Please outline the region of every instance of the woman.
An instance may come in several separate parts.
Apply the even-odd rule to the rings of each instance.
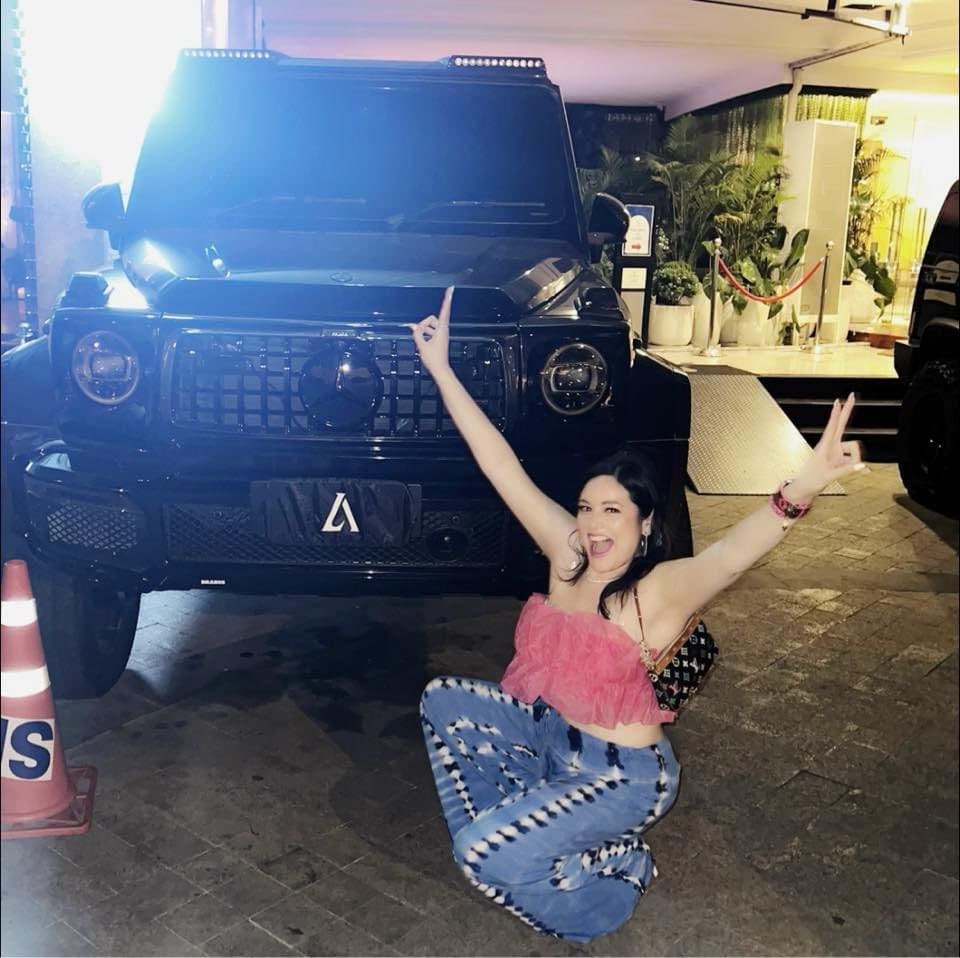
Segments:
[[[863,468],[858,444],[841,440],[855,402],[835,403],[826,430],[805,467],[769,501],[696,557],[661,562],[660,498],[642,465],[627,455],[617,455],[593,468],[582,489],[575,517],[535,487],[507,443],[457,379],[449,364],[449,320],[453,289],[447,289],[439,313],[411,326],[421,360],[435,381],[447,409],[488,480],[550,561],[549,594],[531,596],[521,613],[516,632],[516,653],[500,684],[443,677],[429,683],[421,700],[422,725],[441,803],[453,841],[454,856],[470,883],[538,931],[581,942],[608,933],[625,922],[657,871],[642,834],[668,811],[677,796],[680,768],[662,728],[676,716],[660,708],[644,663],[673,641],[697,612],[779,543],[827,484]]]

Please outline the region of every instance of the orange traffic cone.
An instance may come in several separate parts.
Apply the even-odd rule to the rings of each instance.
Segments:
[[[0,668],[2,672],[2,764],[0,768],[2,839],[78,834],[87,831],[91,823],[97,770],[89,767],[67,769],[60,737],[57,732],[54,704],[37,621],[37,614],[26,562],[12,559],[3,565],[0,617]]]

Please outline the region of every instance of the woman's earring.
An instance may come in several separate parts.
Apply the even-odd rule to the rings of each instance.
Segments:
[[[648,536],[645,534],[641,534],[639,546],[637,554],[640,557],[646,557],[648,550]]]

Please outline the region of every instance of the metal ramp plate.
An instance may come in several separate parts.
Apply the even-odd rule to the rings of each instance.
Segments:
[[[695,491],[701,494],[748,494],[767,495],[800,469],[811,453],[811,447],[756,376],[725,366],[698,367],[685,366],[691,386],[692,418],[687,474]],[[845,491],[836,483],[832,483],[824,494],[843,495]]]

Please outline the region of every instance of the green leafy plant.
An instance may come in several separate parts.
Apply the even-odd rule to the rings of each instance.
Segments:
[[[642,164],[635,159],[629,159],[608,146],[600,146],[601,162],[597,168],[584,168],[578,167],[577,171],[582,203],[588,220],[596,194],[602,192],[617,196],[629,192],[641,190],[647,181]]]
[[[896,292],[896,282],[889,272],[887,265],[880,263],[875,253],[866,254],[854,252],[848,249],[845,260],[846,266],[844,273],[848,276],[858,269],[862,272],[867,281],[872,285],[876,294],[874,302],[880,311],[881,316],[887,307],[892,302]]]
[[[844,261],[844,276],[848,277],[859,268],[874,288],[876,296],[874,301],[881,314],[892,301],[896,291],[896,283],[885,264],[880,263],[875,252],[869,251],[874,228],[894,208],[902,208],[906,202],[906,197],[890,197],[884,193],[880,182],[887,167],[891,161],[902,159],[900,155],[882,145],[879,141],[858,139],[856,145],[848,223],[847,244]]]
[[[686,297],[691,297],[695,295],[700,284],[695,273],[687,263],[675,260],[667,262],[659,266],[653,274],[652,286],[658,305],[680,305],[682,300]]]
[[[647,154],[642,164],[651,182],[662,188],[666,201],[665,233],[670,257],[693,267],[700,256],[700,244],[721,207],[723,184],[736,166],[733,156],[717,148],[717,136],[703,135],[695,117],[688,115],[677,119],[671,125],[659,154]]]
[[[731,299],[734,293],[734,289],[722,274],[718,274],[717,283],[717,292],[720,298],[721,303],[725,303]],[[709,271],[702,281],[702,286],[704,293],[708,298],[711,294],[713,284],[711,275]],[[712,244],[703,244],[708,247],[708,251],[712,256]]]
[[[890,162],[901,157],[875,140],[858,139],[855,150],[847,235],[847,249],[857,255],[864,254],[870,245],[871,235],[875,226],[896,202],[895,198],[885,196],[879,183]]]
[[[809,229],[801,229],[795,233],[785,254],[783,252],[787,238],[787,228],[780,223],[773,229],[771,245],[761,247],[752,255],[744,256],[736,261],[733,271],[745,288],[756,296],[770,297],[788,288],[797,277],[809,236]],[[783,301],[771,304],[769,315],[773,319],[783,308]],[[742,295],[737,293],[734,297],[735,306],[741,313],[746,303]]]
[[[659,186],[665,195],[665,217],[670,259],[683,261],[692,267],[703,265],[702,241],[715,230],[722,236],[731,262],[754,251],[759,247],[773,245],[777,222],[778,206],[785,197],[780,188],[783,172],[780,149],[770,144],[757,146],[748,153],[732,154],[725,146],[724,131],[707,125],[704,118],[687,115],[672,122],[661,151],[656,155],[648,154],[642,162],[653,184]]]
[[[786,197],[780,188],[783,172],[779,151],[772,147],[765,147],[758,151],[753,160],[736,166],[725,180],[719,195],[717,211],[712,222],[720,233],[730,262],[736,262],[745,257],[756,256],[773,246],[779,249],[783,241],[778,224],[779,205]]]

